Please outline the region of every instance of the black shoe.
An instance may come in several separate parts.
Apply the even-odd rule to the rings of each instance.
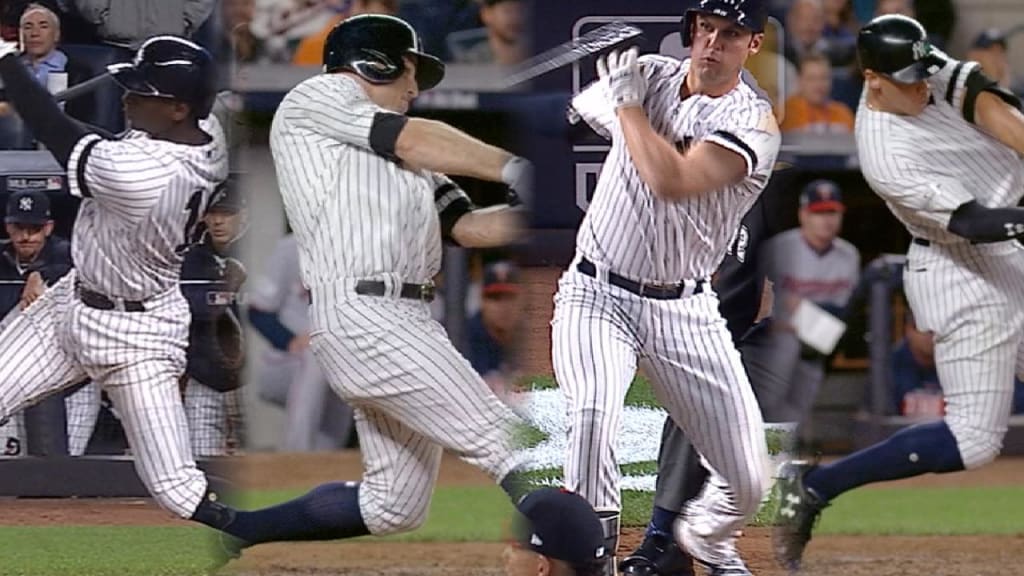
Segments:
[[[619,570],[622,575],[647,576],[694,576],[693,561],[691,557],[679,547],[671,536],[648,535],[637,549],[620,563]]]
[[[778,482],[779,502],[772,535],[775,557],[782,567],[792,572],[799,571],[804,550],[812,535],[812,531],[823,509],[829,505],[804,486],[803,479],[808,472],[814,469],[816,465],[801,461],[793,461],[785,464],[780,468]]]

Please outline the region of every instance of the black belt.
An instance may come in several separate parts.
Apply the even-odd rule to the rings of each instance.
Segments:
[[[117,310],[127,312],[145,312],[145,307],[142,301],[118,300],[114,300],[102,294],[87,289],[76,283],[75,287],[79,300],[88,307],[101,310]]]
[[[686,286],[682,283],[663,285],[646,284],[632,280],[612,272],[608,272],[608,283],[616,286],[643,297],[666,300],[682,298],[686,290]],[[590,261],[582,257],[576,268],[582,273],[597,278],[596,266]],[[705,281],[697,280],[692,293],[694,295],[702,293]]]
[[[435,285],[433,283],[419,284],[403,283],[399,295],[402,298],[418,300],[429,303],[433,301],[436,293]],[[355,287],[355,292],[360,295],[383,296],[387,294],[387,288],[384,282],[380,281],[360,280]]]

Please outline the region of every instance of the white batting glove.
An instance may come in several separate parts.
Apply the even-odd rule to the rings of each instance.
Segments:
[[[0,40],[0,59],[10,54],[17,56],[21,52],[18,48],[18,43]]]
[[[533,168],[531,163],[524,158],[513,156],[503,167],[501,176],[503,183],[507,185],[516,195],[523,204],[530,206],[532,201],[533,177]]]
[[[608,54],[597,59],[597,71],[600,78],[608,80],[609,94],[614,108],[641,106],[647,89],[647,83],[638,64],[638,49],[634,47],[624,52],[613,51]]]

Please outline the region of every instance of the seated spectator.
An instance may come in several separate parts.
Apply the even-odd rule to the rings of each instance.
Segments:
[[[808,54],[800,61],[798,93],[787,100],[781,130],[786,133],[833,134],[852,134],[854,127],[854,114],[847,106],[830,98],[832,86],[832,69],[827,57],[821,54]]]
[[[213,11],[217,0],[133,0],[130,7],[126,5],[119,9],[112,9],[111,0],[62,0],[66,3],[73,5],[76,13],[86,22],[94,27],[97,37],[106,44],[134,50],[150,37],[161,35],[174,35],[188,38],[193,35],[207,19]]]
[[[469,319],[467,332],[469,347],[468,357],[473,367],[499,395],[511,386],[515,377],[514,345],[520,333],[521,301],[517,265],[507,261],[498,261],[485,266],[480,311]]]
[[[51,87],[51,93],[88,79],[88,72],[57,47],[61,37],[60,21],[56,13],[41,4],[32,3],[26,7],[20,18],[20,33],[23,43],[22,60],[40,84]],[[30,149],[35,147],[34,139],[8,102],[0,102],[0,149]],[[92,95],[84,95],[68,102],[66,109],[69,115],[84,121],[93,106]]]
[[[786,19],[785,34],[786,45],[784,54],[789,61],[797,65],[808,53],[827,53],[828,43],[823,36],[825,28],[825,13],[821,0],[794,0]]]
[[[52,235],[54,223],[51,217],[49,197],[43,192],[26,191],[12,193],[8,199],[4,221],[9,240],[0,245],[0,323],[0,329],[43,294],[47,286],[51,285],[68,273],[72,263],[69,241]],[[57,394],[25,410],[24,414],[15,415],[4,434],[0,426],[0,433],[4,454],[10,456],[20,455],[27,448],[23,445],[24,433],[19,429],[23,421],[25,426],[32,426],[33,420],[44,426],[64,425],[64,402],[62,394]],[[67,455],[67,443],[58,441],[59,446],[27,446],[34,454]],[[67,436],[52,434],[43,434],[48,438],[63,440]]]
[[[831,63],[837,67],[855,64],[856,54],[856,36],[859,26],[853,15],[851,0],[824,0],[825,25],[823,35],[828,44],[828,55]]]
[[[217,55],[221,64],[232,62],[245,63],[257,63],[267,58],[263,41],[254,36],[251,29],[251,24],[253,19],[255,0],[222,0],[221,4],[223,29],[217,41],[218,45],[214,51]]]
[[[1007,51],[1007,38],[1001,30],[992,28],[981,32],[975,39],[967,55],[967,60],[979,62],[985,74],[997,82],[999,86],[1020,95],[1024,95],[1024,84],[1014,82],[1012,69],[1008,62]]]
[[[916,12],[913,0],[878,0],[876,5],[875,16],[890,15],[896,14],[906,16],[912,18],[916,18]]]
[[[323,62],[323,52],[327,37],[336,25],[347,18],[362,14],[375,14],[398,15],[398,0],[351,0],[347,9],[339,13],[317,32],[302,39],[299,43],[292,60],[293,64],[307,66],[321,66]]]
[[[942,418],[945,411],[945,403],[934,359],[934,338],[932,333],[918,330],[913,315],[909,310],[905,319],[904,336],[891,353],[891,372],[892,409],[895,414],[926,420]],[[1024,412],[1024,384],[1018,377],[1015,382],[1013,414]]]
[[[450,34],[448,38],[449,49],[454,62],[470,64],[485,64],[514,65],[524,60],[528,52],[527,40],[524,22],[526,6],[522,0],[476,0],[480,5],[480,19],[484,25],[483,29],[461,31]]]

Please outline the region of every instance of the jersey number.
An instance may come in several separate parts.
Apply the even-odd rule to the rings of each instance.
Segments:
[[[201,220],[200,216],[203,200],[203,190],[197,190],[190,198],[186,207],[188,214],[188,218],[185,227],[183,237],[183,243],[176,247],[175,251],[179,255],[183,253],[192,245],[199,241],[199,233],[198,226]]]

